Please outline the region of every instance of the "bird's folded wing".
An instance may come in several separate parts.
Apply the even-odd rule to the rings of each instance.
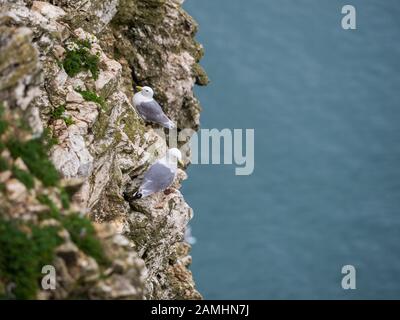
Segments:
[[[147,120],[150,121],[161,123],[168,123],[169,121],[168,117],[165,115],[160,105],[154,100],[151,101],[139,103],[137,107],[142,116]]]
[[[164,190],[170,186],[173,181],[175,176],[175,172],[174,172],[167,166],[161,163],[157,162],[151,166],[149,170],[145,174],[144,179],[140,189],[148,191],[153,193]]]

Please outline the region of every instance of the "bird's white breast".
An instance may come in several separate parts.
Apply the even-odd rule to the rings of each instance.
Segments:
[[[135,106],[139,105],[144,102],[148,102],[154,99],[150,98],[148,98],[143,96],[141,93],[142,92],[139,92],[135,94],[133,98],[133,103]]]

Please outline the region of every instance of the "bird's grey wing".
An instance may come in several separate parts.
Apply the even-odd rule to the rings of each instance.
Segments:
[[[145,120],[159,123],[164,124],[168,124],[170,120],[168,118],[164,113],[160,105],[154,100],[151,101],[139,103],[137,107],[140,113],[145,119]]]
[[[175,176],[175,172],[174,172],[168,167],[157,162],[151,166],[149,170],[145,173],[143,182],[140,188],[142,191],[146,191],[150,193],[153,193],[164,190],[170,186],[173,181]]]

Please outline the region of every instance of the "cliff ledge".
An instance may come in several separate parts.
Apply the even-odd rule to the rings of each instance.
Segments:
[[[41,299],[201,299],[188,269],[190,245],[184,241],[184,233],[193,213],[179,190],[182,180],[186,179],[185,168],[180,168],[173,186],[167,192],[142,199],[130,206],[124,199],[122,193],[136,189],[149,165],[166,151],[167,141],[156,125],[145,124],[130,102],[136,85],[149,85],[155,90],[156,98],[179,129],[199,129],[200,104],[193,94],[194,84],[207,85],[207,76],[198,63],[204,53],[202,47],[194,39],[198,24],[182,9],[180,0],[54,0],[42,1],[20,0],[0,0],[0,298]],[[46,265],[54,266],[56,276],[55,290],[44,290],[42,284]]]

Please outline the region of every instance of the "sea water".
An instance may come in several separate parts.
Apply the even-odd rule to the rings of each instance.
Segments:
[[[196,213],[191,223],[197,242],[193,247],[193,264],[191,268],[199,291],[208,299],[315,299],[400,298],[400,4],[398,0],[353,0],[345,1],[323,0],[187,0],[183,6],[201,25],[196,39],[205,46],[205,56],[202,63],[211,80],[210,86],[195,90],[203,106],[201,121],[202,128],[255,128],[255,169],[251,176],[236,176],[234,167],[227,165],[192,165],[189,170],[189,179],[184,183],[183,194]],[[350,3],[356,8],[357,30],[343,30],[341,8]],[[354,265],[356,272],[356,290],[344,290],[340,284],[344,275],[340,272],[345,265]]]

